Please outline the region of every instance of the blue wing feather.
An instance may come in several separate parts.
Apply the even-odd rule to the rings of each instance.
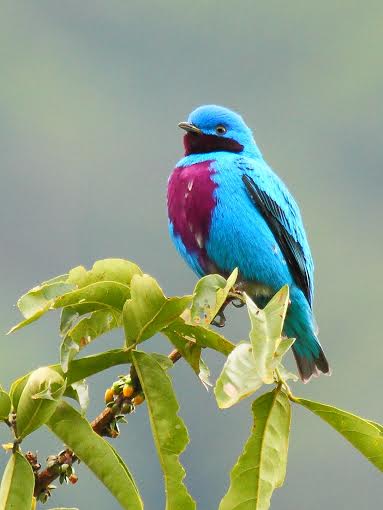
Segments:
[[[244,172],[242,179],[250,198],[266,220],[289,266],[290,271],[296,283],[300,287],[312,307],[313,300],[313,276],[314,266],[298,206],[282,181],[262,161],[262,169],[257,168],[259,164],[246,161],[245,168],[241,165]]]

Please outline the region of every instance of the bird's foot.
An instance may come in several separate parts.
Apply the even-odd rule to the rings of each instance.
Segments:
[[[222,328],[225,326],[226,322],[226,318],[222,309],[221,307],[221,309],[214,318],[211,323],[213,325],[217,327]]]

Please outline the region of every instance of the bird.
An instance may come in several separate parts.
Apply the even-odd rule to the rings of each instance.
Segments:
[[[167,196],[168,222],[170,236],[179,253],[198,277],[216,273],[226,277],[237,267],[240,285],[259,307],[263,308],[271,297],[283,286],[287,284],[290,290],[290,300],[282,334],[295,339],[292,348],[300,377],[304,383],[321,373],[330,374],[329,364],[319,341],[313,311],[314,285],[314,265],[299,207],[284,183],[265,161],[252,133],[240,114],[222,106],[204,105],[193,110],[187,121],[177,124],[183,131],[184,157],[177,163],[168,180]]]

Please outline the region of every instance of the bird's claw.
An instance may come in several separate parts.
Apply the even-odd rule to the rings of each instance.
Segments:
[[[217,327],[222,328],[225,326],[226,322],[226,318],[223,312],[224,311],[219,311],[215,317],[212,321],[211,324]]]
[[[245,304],[245,302],[239,298],[233,298],[232,303],[235,308],[242,308]]]

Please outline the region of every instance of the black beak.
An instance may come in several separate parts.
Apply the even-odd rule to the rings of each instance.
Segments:
[[[179,127],[187,132],[198,134],[202,134],[202,131],[198,128],[192,124],[187,122],[181,122],[178,124],[178,128]]]

